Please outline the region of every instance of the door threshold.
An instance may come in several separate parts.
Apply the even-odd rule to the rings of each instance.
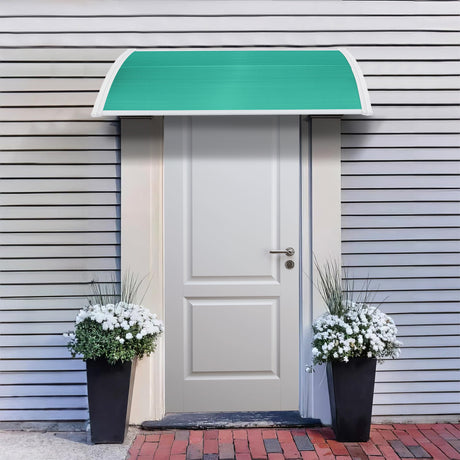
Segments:
[[[163,419],[156,421],[146,421],[142,423],[141,428],[145,430],[158,430],[181,429],[191,430],[206,429],[249,428],[267,428],[271,427],[282,428],[311,427],[322,426],[320,419],[306,418],[301,418],[299,411],[253,411],[251,412],[204,412],[182,413],[166,413]]]

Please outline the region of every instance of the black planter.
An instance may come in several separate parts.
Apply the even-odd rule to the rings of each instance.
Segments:
[[[109,443],[123,443],[128,426],[135,367],[135,363],[128,362],[112,365],[102,358],[97,360],[86,360],[87,371],[88,396],[90,419],[91,439],[94,444]]]
[[[376,359],[370,358],[351,358],[348,363],[342,362],[327,362],[327,371],[329,394],[333,428],[338,442],[364,442],[369,441],[376,366]]]

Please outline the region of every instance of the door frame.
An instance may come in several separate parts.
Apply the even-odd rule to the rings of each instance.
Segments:
[[[299,388],[300,412],[302,416],[319,418],[325,423],[330,423],[330,415],[325,370],[324,366],[317,367],[314,373],[307,373],[305,368],[311,365],[311,321],[326,310],[319,293],[312,287],[316,282],[316,275],[313,269],[313,253],[319,263],[332,258],[339,260],[341,255],[340,166],[340,117],[302,117],[300,125],[301,151],[301,205],[300,209],[302,258],[301,285]],[[121,272],[131,270],[141,275],[150,274],[150,283],[142,304],[163,319],[165,315],[164,291],[163,196],[163,117],[121,117]],[[165,376],[164,341],[160,340],[157,351],[149,358],[145,358],[138,363],[134,387],[130,423],[139,424],[146,420],[160,419],[164,416],[165,398],[164,384]]]

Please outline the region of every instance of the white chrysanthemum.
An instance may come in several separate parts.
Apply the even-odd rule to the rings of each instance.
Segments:
[[[138,344],[131,340],[135,337],[140,340],[147,336],[154,342],[157,335],[164,331],[164,325],[156,316],[140,305],[119,302],[115,304],[99,305],[100,304],[86,306],[80,310],[76,318],[76,329],[78,330],[79,324],[85,321],[89,321],[101,324],[102,334],[113,334],[114,330],[121,330],[122,334],[116,336],[114,340],[117,344],[122,344],[127,351]],[[73,331],[65,334],[69,341],[69,350],[73,347],[76,349],[77,339]],[[115,356],[115,349],[112,356]]]
[[[384,313],[374,307],[364,304],[347,302],[348,309],[342,317],[328,314],[324,314],[316,320],[313,326],[314,333],[313,338],[313,345],[317,353],[313,353],[314,361],[318,363],[329,361],[333,359],[347,362],[352,357],[375,357],[379,359],[386,357],[397,357],[400,352],[399,348],[402,344],[396,339],[397,329],[393,320]]]

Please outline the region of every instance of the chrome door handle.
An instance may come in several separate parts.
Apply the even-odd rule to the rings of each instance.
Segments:
[[[284,250],[270,250],[269,252],[272,254],[284,254],[288,256],[288,257],[292,257],[295,253],[295,252],[294,248],[290,247],[289,247]]]

